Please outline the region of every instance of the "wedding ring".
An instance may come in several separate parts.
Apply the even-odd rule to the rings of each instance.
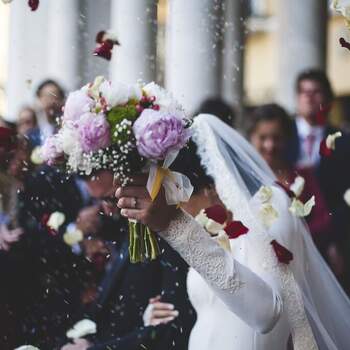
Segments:
[[[132,199],[132,203],[131,204],[133,209],[136,209],[137,207],[137,200],[134,196]]]

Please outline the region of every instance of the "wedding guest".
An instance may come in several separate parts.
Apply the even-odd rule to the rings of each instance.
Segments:
[[[332,230],[330,214],[320,189],[318,181],[316,177],[310,169],[299,169],[290,162],[287,157],[287,151],[288,141],[291,136],[291,131],[292,121],[284,109],[280,106],[276,104],[267,104],[258,107],[253,111],[250,120],[250,126],[248,130],[249,140],[254,146],[272,169],[280,183],[289,188],[299,174],[305,179],[305,187],[301,195],[301,199],[304,203],[314,195],[316,200],[316,204],[311,214],[307,219],[310,231],[317,246],[324,252]]]
[[[132,264],[129,259],[127,221],[123,228],[111,227],[115,243],[111,247],[111,257],[107,267],[105,275],[98,289],[99,291],[94,302],[82,313],[81,318],[89,318],[96,322],[98,331],[96,335],[76,340],[63,346],[61,350],[101,350],[109,348],[113,349],[134,350],[145,348],[156,350],[171,349],[187,349],[188,335],[194,323],[194,314],[186,293],[186,277],[188,266],[162,239],[159,243],[163,254],[157,259],[146,263]],[[116,201],[114,195],[116,188],[113,179],[113,174],[108,171],[100,171],[86,179],[90,194],[97,200],[101,200],[103,212],[109,217],[118,216],[119,210],[116,206]],[[143,313],[148,303],[149,299],[159,294],[163,301],[175,305],[180,312],[176,320],[177,312],[173,312],[173,322],[167,325],[160,325],[156,327],[143,327]]]
[[[206,99],[202,102],[199,108],[195,114],[193,115],[195,116],[199,114],[211,114],[216,116],[227,124],[231,126],[233,126],[235,121],[235,113],[232,106],[231,106],[224,101],[219,97],[214,97]]]
[[[337,140],[335,149],[330,157],[321,157],[319,151],[321,141],[329,135],[339,131],[331,126],[328,116],[333,102],[334,94],[329,80],[323,71],[316,69],[310,69],[300,73],[296,81],[297,104],[296,109],[297,114],[292,127],[292,138],[289,146],[290,156],[299,168],[311,168],[318,179],[322,193],[332,214],[332,223],[334,228],[332,236],[333,244],[330,248],[329,256],[336,274],[345,276],[344,265],[344,260],[340,255],[347,256],[347,252],[343,250],[349,238],[349,231],[348,218],[350,214],[350,209],[343,199],[344,193],[350,186],[350,167],[344,167],[350,156],[350,136],[343,132],[342,137]]]
[[[36,109],[38,120],[38,125],[43,139],[53,134],[55,130],[57,123],[56,119],[61,116],[65,97],[65,93],[63,89],[55,80],[47,79],[42,82],[38,87],[36,91],[37,103]]]
[[[37,119],[36,115],[35,110],[28,106],[26,106],[22,108],[18,114],[17,126],[17,130],[18,134],[22,135],[26,135],[32,130],[37,127]]]

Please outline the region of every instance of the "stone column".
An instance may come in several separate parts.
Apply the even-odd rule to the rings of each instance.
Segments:
[[[278,39],[279,45],[278,49],[279,61],[279,76],[277,90],[278,101],[291,111],[295,111],[295,92],[294,90],[295,80],[300,71],[310,68],[326,69],[326,51],[327,29],[327,0],[280,0],[278,10]]]
[[[37,11],[31,12],[26,1],[13,1],[10,5],[10,32],[8,62],[8,71],[6,88],[7,100],[6,116],[11,120],[16,120],[18,109],[24,104],[32,103],[36,85],[43,79],[47,78],[47,54],[48,46],[47,33],[46,29],[48,24],[48,2],[42,1]]]
[[[113,0],[111,10],[111,26],[113,31],[117,33],[121,46],[115,47],[110,69],[111,79],[121,81],[127,83],[135,83],[138,79],[142,79],[145,83],[155,80],[156,66],[156,46],[157,24],[157,0]]]
[[[239,128],[242,123],[242,114],[244,91],[244,54],[245,32],[245,26],[244,22],[245,18],[245,13],[244,0],[226,0],[225,7],[224,39],[223,56],[223,68],[222,91],[222,97],[228,104],[233,105],[236,114],[235,123]]]
[[[204,99],[210,97],[220,96],[221,90],[221,72],[222,4],[222,0],[169,0],[169,8],[166,39],[166,61],[165,78],[166,86],[183,105],[189,114],[194,113]]]
[[[69,91],[77,88],[81,82],[78,69],[80,48],[80,41],[84,39],[80,34],[80,29],[79,24],[80,16],[79,1],[75,0],[61,0],[57,1],[49,1],[48,26],[48,73],[49,77],[58,81],[63,87]]]

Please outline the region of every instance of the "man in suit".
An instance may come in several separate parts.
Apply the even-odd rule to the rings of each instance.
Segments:
[[[115,194],[116,186],[111,172],[103,170],[96,173],[86,179],[90,194],[95,200],[100,201],[102,210],[107,217],[114,217],[120,225],[110,226],[112,240],[110,246],[111,256],[98,289],[98,293],[94,301],[87,307],[83,307],[76,319],[89,318],[97,323],[97,334],[65,344],[61,350],[95,350],[112,349],[135,350],[150,349],[154,350],[173,349],[183,350],[187,348],[188,337],[194,323],[194,312],[188,299],[186,289],[186,279],[188,266],[180,256],[163,241],[159,241],[162,254],[158,259],[149,262],[134,264],[130,263],[128,248],[128,226],[126,221],[123,226],[118,215],[119,210],[116,206]],[[143,327],[143,314],[151,298],[160,294],[162,301],[176,305],[179,315],[175,311],[173,322],[155,327]]]
[[[334,97],[331,85],[325,73],[317,69],[311,69],[300,73],[296,81],[297,111],[293,128],[293,135],[289,149],[291,158],[298,168],[312,168],[319,181],[320,185],[333,219],[333,230],[323,252],[331,261],[333,268],[338,275],[344,274],[344,263],[339,253],[348,239],[349,224],[347,219],[350,213],[349,209],[343,198],[345,192],[350,186],[350,169],[346,165],[350,156],[350,136],[343,133],[342,137],[336,140],[336,148],[330,157],[322,157],[319,152],[321,142],[329,135],[338,131],[329,122],[328,116]]]

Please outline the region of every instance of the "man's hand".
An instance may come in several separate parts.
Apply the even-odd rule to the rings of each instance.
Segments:
[[[90,206],[81,210],[78,215],[76,222],[76,227],[84,233],[84,235],[95,234],[97,233],[101,226],[101,220],[100,213],[99,215],[100,210],[99,206]]]
[[[9,251],[12,244],[16,243],[20,238],[23,233],[23,231],[21,228],[17,228],[12,230],[10,230],[5,226],[7,225],[1,225],[0,228],[0,250],[2,250]]]
[[[62,350],[85,350],[92,346],[91,342],[90,344],[86,339],[74,339],[74,344],[69,343],[69,344],[64,345],[61,349]]]
[[[132,185],[118,188],[116,192],[116,197],[118,200],[117,206],[122,209],[120,214],[130,219],[133,219],[144,224],[154,231],[157,232],[165,230],[176,215],[177,214],[177,210],[176,206],[169,206],[166,201],[165,195],[163,189],[161,189],[156,199],[152,201],[146,187],[147,179],[147,175],[143,176],[133,177]]]

